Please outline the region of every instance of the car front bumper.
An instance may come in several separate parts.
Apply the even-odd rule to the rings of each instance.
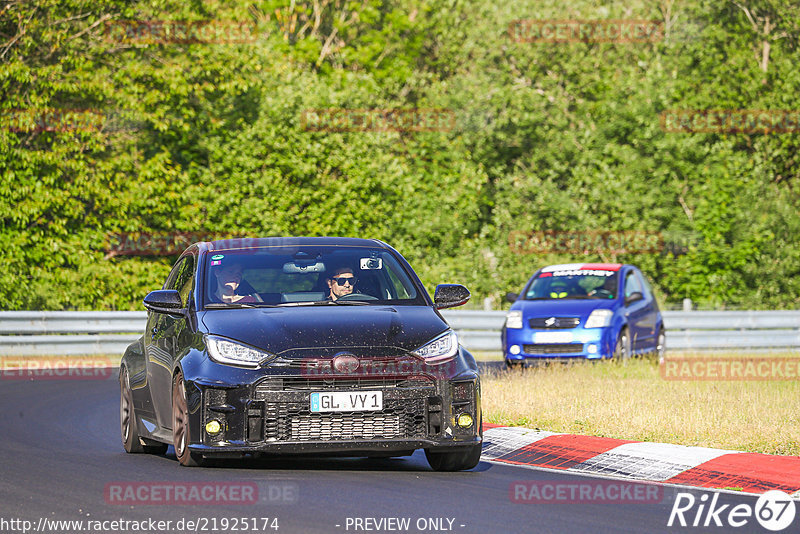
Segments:
[[[610,327],[588,329],[580,327],[568,329],[548,330],[534,329],[526,327],[521,329],[503,329],[503,349],[506,360],[512,362],[522,362],[536,360],[555,360],[568,361],[578,359],[596,359],[609,358],[613,355],[614,347],[614,337]]]
[[[218,382],[186,381],[190,423],[190,450],[209,456],[238,456],[246,454],[285,454],[388,455],[393,452],[409,453],[418,448],[434,449],[469,446],[481,443],[480,385],[476,374],[466,373],[450,379],[415,377],[312,378],[295,375],[266,376],[250,385],[226,387]],[[375,412],[311,412],[310,399],[311,392],[348,391],[377,391],[383,392],[383,409]],[[463,412],[472,416],[472,424],[461,428],[456,421]],[[217,434],[208,434],[206,424],[216,420],[222,429]]]

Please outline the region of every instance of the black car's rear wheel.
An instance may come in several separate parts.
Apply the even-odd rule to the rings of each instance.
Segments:
[[[482,449],[481,444],[477,444],[464,448],[460,448],[449,451],[440,451],[425,449],[426,458],[432,469],[436,471],[458,471],[472,469],[479,463]]]
[[[202,465],[205,462],[201,454],[191,452],[188,446],[189,440],[189,425],[188,406],[187,402],[184,382],[182,373],[178,372],[173,380],[172,397],[173,429],[173,443],[176,456],[181,465],[190,467]]]
[[[123,368],[123,370],[120,375],[120,418],[121,436],[124,448],[129,453],[139,453],[162,454],[166,452],[168,445],[161,443],[153,442],[152,444],[142,445],[143,440],[139,434],[133,402],[132,393],[130,389],[127,370]]]

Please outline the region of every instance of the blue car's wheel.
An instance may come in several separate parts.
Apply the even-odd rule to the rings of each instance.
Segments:
[[[630,339],[627,328],[623,328],[620,332],[618,337],[613,356],[614,360],[627,360],[631,355]]]

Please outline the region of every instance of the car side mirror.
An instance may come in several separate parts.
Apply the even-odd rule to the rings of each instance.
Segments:
[[[519,294],[511,292],[507,292],[509,293],[506,293],[505,297],[507,301],[512,303],[517,301],[519,298]]]
[[[437,309],[456,307],[464,304],[469,300],[471,295],[469,291],[465,286],[458,284],[438,284],[435,290],[434,303]]]
[[[159,313],[163,313],[175,316],[180,316],[185,314],[186,310],[182,308],[182,303],[180,295],[178,291],[174,290],[155,290],[147,294],[143,301],[145,308],[151,311]]]
[[[625,298],[625,304],[628,305],[632,303],[643,299],[644,298],[642,293],[637,291],[638,292],[634,292],[630,295]]]

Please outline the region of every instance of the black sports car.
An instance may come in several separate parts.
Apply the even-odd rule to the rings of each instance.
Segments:
[[[267,238],[193,243],[178,259],[161,290],[151,291],[143,301],[149,312],[145,334],[125,350],[120,369],[122,438],[126,452],[164,453],[171,443],[182,466],[201,465],[207,458],[287,454],[362,456],[405,456],[422,447],[432,468],[443,471],[471,469],[479,462],[482,438],[479,376],[474,359],[462,346],[437,309],[461,305],[469,299],[470,293],[463,285],[439,284],[433,302],[409,265],[399,253],[381,241],[350,238]]]

